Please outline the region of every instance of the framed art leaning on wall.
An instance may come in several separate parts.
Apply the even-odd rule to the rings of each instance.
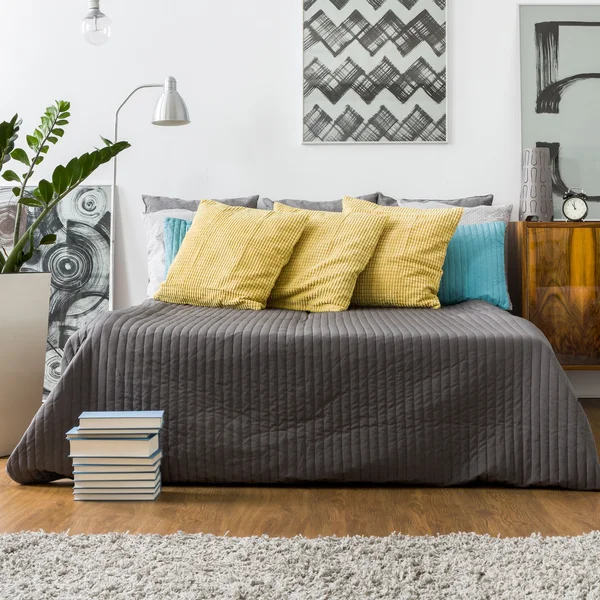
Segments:
[[[563,196],[571,188],[583,188],[587,194],[590,208],[589,219],[600,219],[600,171],[599,167],[600,145],[600,121],[598,110],[600,94],[600,4],[532,4],[520,6],[522,148],[548,148],[550,152],[555,219],[564,220],[561,210]]]
[[[109,308],[109,283],[111,267],[110,255],[111,237],[111,185],[89,185],[78,187],[55,208],[39,229],[36,235],[57,234],[57,242],[50,246],[43,246],[23,268],[22,272],[52,272],[52,277],[44,388],[44,399],[51,393],[60,378],[64,347],[72,334]],[[0,246],[7,250],[13,245],[10,233],[14,223],[14,197],[10,188],[0,186]],[[24,228],[30,226],[36,218],[38,209],[27,206]]]
[[[334,143],[447,143],[446,0],[304,0],[303,142],[313,144]]]

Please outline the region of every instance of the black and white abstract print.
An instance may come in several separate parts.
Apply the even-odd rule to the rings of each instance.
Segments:
[[[446,0],[304,0],[304,143],[374,143],[447,142]]]
[[[44,398],[53,390],[60,376],[63,351],[68,338],[78,329],[109,307],[110,252],[111,236],[110,186],[92,186],[77,188],[51,213],[42,226],[38,235],[57,234],[57,244],[43,247],[22,270],[33,272],[52,272],[52,283],[44,391]],[[0,238],[8,250],[10,224],[14,222],[14,205],[10,189],[0,189]],[[36,219],[36,209],[27,209],[27,227]]]
[[[537,88],[536,113],[540,115],[559,115],[562,100],[569,89],[582,82],[600,79],[600,72],[581,72],[582,68],[571,67],[572,72],[568,76],[564,76],[562,63],[563,59],[560,49],[561,31],[571,28],[584,32],[592,28],[600,32],[600,22],[594,21],[577,21],[567,22],[548,21],[535,24],[535,38],[537,57],[536,72]],[[537,141],[537,147],[546,147],[550,149],[554,192],[561,197],[568,191],[569,187],[563,178],[561,170],[561,146],[560,142]],[[600,197],[596,196],[589,196],[588,200],[599,201]],[[581,50],[582,55],[590,49],[582,45]]]
[[[540,147],[550,149],[553,188],[555,203],[555,218],[564,218],[561,211],[563,195],[571,188],[583,188],[591,203],[588,218],[600,219],[600,178],[598,166],[600,123],[596,117],[600,90],[600,4],[568,4],[522,5],[520,9],[521,17],[521,60],[522,138],[523,148]]]

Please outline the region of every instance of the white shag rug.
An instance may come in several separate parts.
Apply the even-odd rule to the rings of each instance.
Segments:
[[[600,598],[600,532],[574,538],[541,538],[503,539],[466,534],[432,537],[409,537],[398,535],[382,538],[322,538],[318,539],[236,538],[205,535],[139,536],[117,534],[68,536],[64,534],[23,533],[0,536],[0,598],[13,600],[72,599],[161,599],[233,599],[237,600],[372,599],[500,599],[587,600]]]

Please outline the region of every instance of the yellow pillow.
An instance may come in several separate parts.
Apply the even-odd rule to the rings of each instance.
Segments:
[[[314,312],[332,312],[348,310],[357,278],[367,265],[372,256],[387,219],[384,215],[347,214],[296,209],[276,202],[274,208],[276,213],[303,214],[308,215],[308,222],[296,246],[289,262],[283,269],[271,293],[267,306],[274,308]]]
[[[227,206],[210,200],[203,200],[164,282],[157,293],[155,299],[172,303],[256,310],[264,309],[270,293],[282,269],[289,260],[308,219],[306,214],[288,214],[238,207]]]
[[[437,296],[441,280],[448,245],[463,214],[463,208],[439,209],[414,209],[399,207],[385,207],[353,198],[344,198],[343,209],[345,213],[358,212],[384,214],[389,217],[373,256],[363,273],[359,276],[351,304],[359,306],[439,308],[440,302]]]

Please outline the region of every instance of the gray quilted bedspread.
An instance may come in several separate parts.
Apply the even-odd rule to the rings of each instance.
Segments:
[[[9,476],[21,483],[47,482],[72,475],[65,432],[78,423],[78,415],[84,410],[165,410],[163,480],[215,484],[365,483],[449,486],[479,481],[517,486],[548,486],[584,490],[600,489],[600,467],[592,433],[585,415],[547,340],[533,325],[480,301],[438,310],[372,309],[323,314],[270,310],[259,312],[170,305],[150,300],[137,307],[106,314],[71,337],[66,349],[62,380],[37,415],[8,463]]]

